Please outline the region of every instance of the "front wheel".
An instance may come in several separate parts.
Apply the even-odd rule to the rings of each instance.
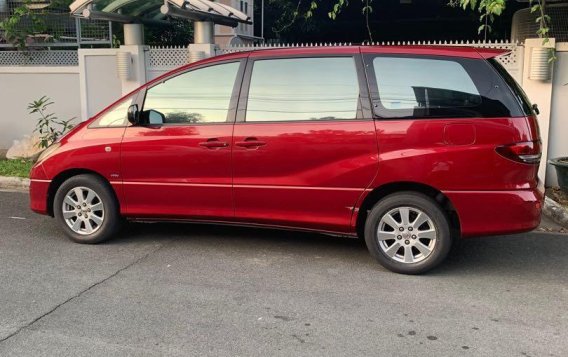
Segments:
[[[446,215],[436,202],[429,197],[419,193],[411,192],[402,192],[389,195],[378,202],[369,213],[365,226],[365,242],[371,254],[381,265],[394,272],[406,274],[420,274],[432,269],[438,265],[448,256],[452,243],[449,221]]]
[[[82,174],[70,178],[59,187],[55,196],[53,208],[55,217],[69,237],[75,242],[89,244],[99,243],[109,238],[119,230],[121,219],[119,212],[118,205],[111,188],[104,180],[97,176],[88,174]]]

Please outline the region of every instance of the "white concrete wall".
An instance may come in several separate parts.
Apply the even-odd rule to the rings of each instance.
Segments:
[[[557,59],[558,59],[554,65],[552,87],[551,120],[550,125],[548,151],[548,159],[564,156],[568,156],[568,43],[556,43]],[[553,165],[547,164],[547,184],[554,186],[558,185],[556,174]]]
[[[81,113],[81,105],[79,93],[79,68],[70,66],[64,67],[0,67],[0,107],[2,111],[0,118],[0,150],[9,148],[15,139],[19,139],[26,135],[31,134],[35,127],[36,122],[35,117],[28,114],[27,106],[31,101],[36,100],[45,95],[50,97],[54,103],[49,109],[49,112],[55,113],[59,118],[64,119],[75,117],[80,121]]]

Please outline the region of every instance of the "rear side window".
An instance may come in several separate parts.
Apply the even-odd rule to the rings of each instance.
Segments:
[[[340,120],[356,118],[359,100],[359,86],[355,62],[352,57],[325,57],[321,58],[298,58],[259,60],[254,62],[250,83],[245,120],[249,122],[272,121]]]
[[[520,109],[507,85],[485,60],[434,56],[430,57],[397,55],[375,56],[372,60],[371,86],[375,115],[384,118],[426,118],[495,117],[521,116]]]
[[[431,108],[473,107],[481,104],[481,97],[472,80],[464,68],[459,63],[451,61],[431,59],[380,57],[374,59],[373,64],[377,80],[379,95],[382,105],[389,110],[398,110],[412,115],[415,109],[420,109],[425,113]]]

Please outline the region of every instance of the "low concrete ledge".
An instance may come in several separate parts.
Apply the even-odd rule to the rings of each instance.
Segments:
[[[546,196],[543,209],[543,213],[552,220],[556,223],[568,229],[568,209],[564,207],[558,203]]]
[[[0,176],[0,189],[23,190],[27,190],[29,189],[30,181],[28,178],[12,177]]]

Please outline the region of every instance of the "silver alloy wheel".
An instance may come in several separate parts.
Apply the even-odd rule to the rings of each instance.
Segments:
[[[435,225],[429,216],[419,209],[412,207],[398,207],[386,213],[381,219],[378,226],[377,235],[379,246],[384,253],[391,258],[396,261],[404,263],[417,263],[427,258],[433,251],[436,244],[437,233]]]
[[[102,225],[105,215],[103,202],[97,193],[91,189],[86,187],[76,187],[68,191],[63,201],[62,208],[62,215],[67,225],[76,233],[82,235],[90,235],[97,231]]]

